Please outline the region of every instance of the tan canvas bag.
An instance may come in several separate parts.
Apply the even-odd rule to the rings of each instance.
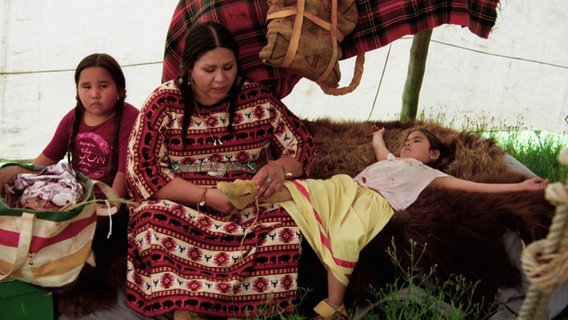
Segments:
[[[267,34],[267,44],[259,54],[260,59],[265,63],[274,67],[286,68],[317,83],[323,88],[337,88],[341,77],[338,61],[341,57],[342,53],[340,45],[344,38],[355,29],[358,18],[358,13],[356,4],[354,0],[298,0],[294,1],[278,0],[271,0],[267,14],[268,27]]]

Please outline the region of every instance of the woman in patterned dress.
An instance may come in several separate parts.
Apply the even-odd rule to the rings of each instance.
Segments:
[[[258,196],[268,197],[281,188],[284,180],[305,176],[309,173],[315,150],[314,140],[303,124],[270,90],[241,76],[238,63],[239,51],[234,37],[221,24],[209,23],[195,24],[187,35],[180,77],[162,84],[146,99],[130,139],[127,175],[129,193],[138,204],[131,207],[128,235],[129,242],[126,302],[129,307],[146,316],[155,316],[172,312],[188,312],[207,317],[244,317],[291,312],[296,297],[297,273],[301,235],[289,214],[278,205],[264,204],[238,210],[214,187],[217,182],[238,179],[251,179],[259,183]]]

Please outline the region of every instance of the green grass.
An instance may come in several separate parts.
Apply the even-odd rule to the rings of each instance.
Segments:
[[[411,250],[408,254],[411,260],[410,267],[405,268],[397,261],[396,248],[394,242],[388,252],[392,261],[397,268],[399,276],[395,281],[384,288],[368,288],[373,296],[372,300],[367,302],[370,306],[364,308],[349,310],[350,319],[367,320],[421,320],[425,319],[434,320],[459,320],[474,319],[479,320],[488,319],[501,308],[497,302],[486,303],[482,301],[474,302],[472,294],[478,283],[471,282],[459,275],[455,275],[444,281],[438,281],[436,277],[437,266],[431,266],[427,271],[416,266],[427,248],[419,246],[415,243],[411,243]],[[259,317],[253,319],[279,319],[308,320],[309,318],[295,313],[291,314]],[[553,319],[555,320],[568,320],[568,308]],[[302,292],[308,292],[309,289],[300,288],[298,292],[301,300]]]
[[[567,182],[568,174],[568,167],[561,164],[556,160],[558,156],[564,148],[568,148],[568,133],[564,132],[557,133],[540,130],[529,130],[525,128],[521,118],[515,119],[516,123],[514,125],[496,122],[495,118],[481,116],[473,120],[467,116],[462,119],[447,119],[444,113],[428,114],[424,111],[417,116],[417,120],[432,121],[441,125],[459,130],[467,131],[479,134],[484,137],[493,139],[498,145],[539,177],[547,178],[553,182]]]
[[[360,319],[396,319],[400,320],[415,319],[430,319],[434,320],[451,319],[485,319],[498,310],[498,306],[493,304],[484,304],[483,301],[473,302],[473,293],[478,283],[469,282],[462,275],[455,275],[444,281],[437,280],[436,275],[437,265],[431,266],[427,271],[418,267],[418,263],[427,249],[426,245],[419,248],[417,243],[411,242],[411,250],[408,254],[411,262],[409,268],[403,268],[396,257],[396,246],[392,242],[392,247],[387,250],[392,261],[399,271],[399,278],[393,283],[373,292],[375,296],[374,307]]]
[[[561,151],[568,146],[568,136],[563,134],[559,134],[542,131],[484,131],[481,135],[495,140],[497,144],[512,156],[518,160],[538,176],[546,178],[553,182],[566,182],[568,174],[568,167],[558,162],[557,158]]]
[[[424,319],[439,320],[445,320],[486,319],[496,312],[498,307],[495,303],[472,302],[472,294],[478,283],[468,282],[464,277],[457,275],[443,282],[436,279],[437,266],[431,266],[428,270],[424,270],[417,266],[427,248],[420,246],[416,243],[411,243],[409,255],[410,261],[410,267],[406,268],[402,266],[397,259],[396,247],[393,242],[388,251],[390,257],[397,269],[399,275],[397,280],[383,288],[368,288],[373,297],[365,308],[349,310],[350,319],[371,320],[420,320]],[[310,319],[294,312],[293,314],[259,317],[253,319],[286,319],[305,320]],[[307,293],[309,289],[300,288],[298,291],[301,305],[302,292]]]

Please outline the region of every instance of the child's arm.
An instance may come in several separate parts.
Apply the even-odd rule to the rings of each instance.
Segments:
[[[126,180],[126,176],[124,172],[117,172],[113,181],[112,187],[117,193],[121,198],[126,198],[127,196]]]
[[[530,178],[522,182],[516,183],[480,183],[461,179],[451,176],[446,176],[444,177],[437,178],[430,184],[435,187],[440,188],[459,190],[470,192],[490,193],[509,192],[531,191],[544,190],[548,184],[548,179],[536,178]]]
[[[47,166],[52,165],[58,163],[58,161],[53,160],[49,158],[42,153],[32,162],[32,165],[43,166]]]
[[[385,129],[384,127],[380,128],[373,124],[372,129],[373,133],[372,134],[372,145],[377,161],[386,160],[387,156],[390,152],[387,148],[385,143],[384,140],[384,135]]]

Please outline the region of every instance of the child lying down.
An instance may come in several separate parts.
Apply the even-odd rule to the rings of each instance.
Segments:
[[[410,132],[405,141],[400,157],[396,157],[388,150],[384,141],[385,128],[372,127],[372,145],[377,161],[363,170],[354,178],[341,173],[325,180],[312,179],[285,181],[285,187],[267,199],[258,199],[264,202],[279,202],[292,216],[302,232],[328,271],[328,298],[320,302],[314,309],[322,319],[348,317],[343,302],[349,278],[358,260],[359,253],[371,239],[381,231],[396,211],[403,210],[410,206],[426,187],[481,193],[499,193],[542,190],[547,186],[549,180],[536,177],[527,179],[518,183],[480,183],[457,178],[440,171],[440,165],[446,157],[450,156],[448,149],[436,136],[426,129],[418,129]],[[255,201],[258,187],[253,180],[237,180],[233,182],[219,182],[217,188],[228,197],[237,209],[245,208]]]

